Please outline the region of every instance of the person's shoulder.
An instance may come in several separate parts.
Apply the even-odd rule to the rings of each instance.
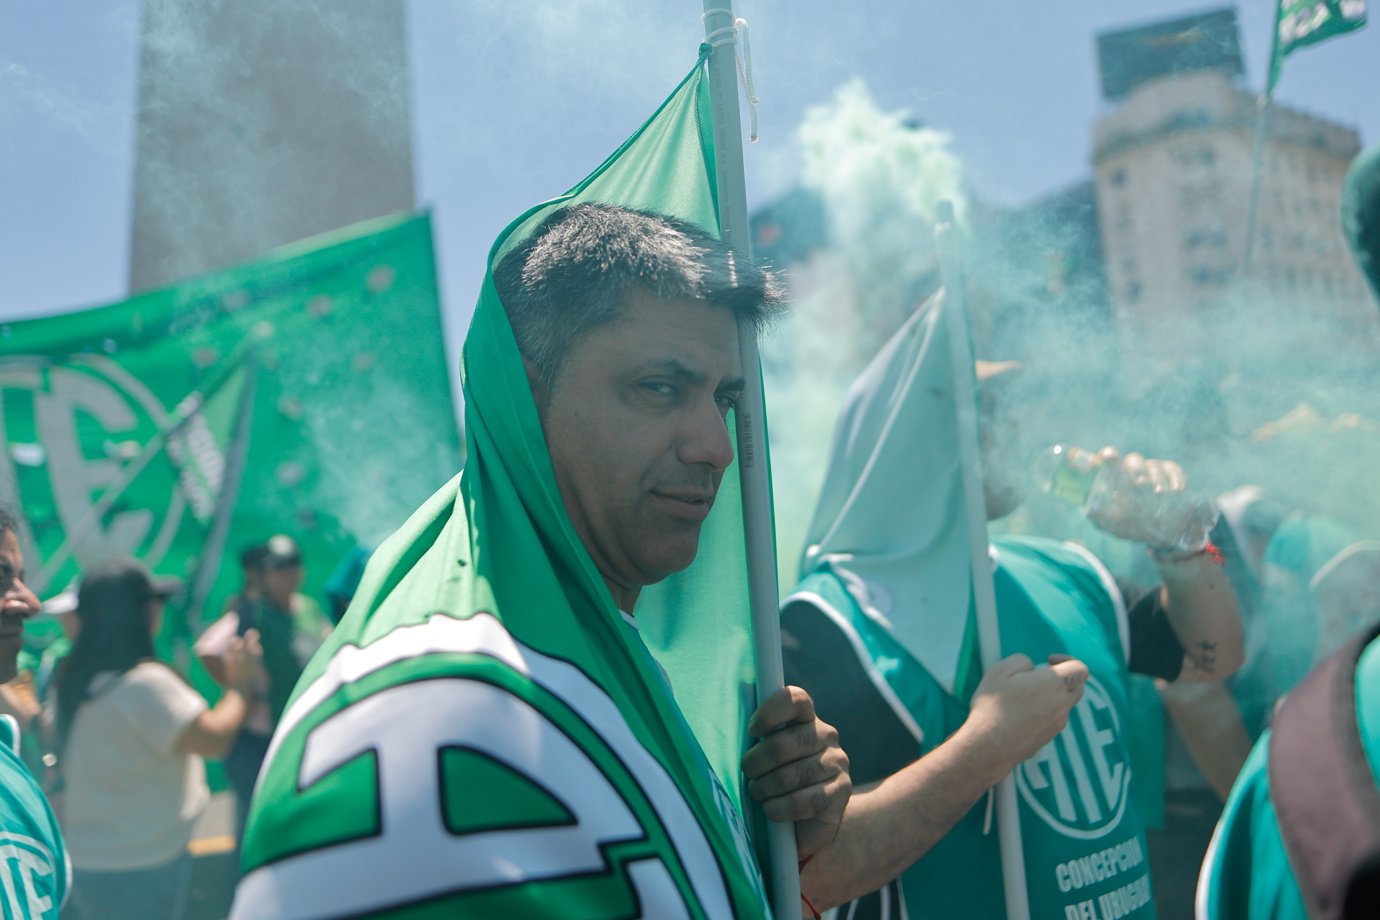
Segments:
[[[125,673],[123,680],[133,685],[149,685],[158,686],[171,682],[179,684],[185,683],[176,673],[171,666],[161,661],[152,659],[139,662]]]
[[[786,611],[793,607],[804,609],[813,609],[827,614],[842,607],[852,607],[852,602],[847,587],[837,574],[827,567],[818,568],[801,578],[782,601],[782,610]]]
[[[318,602],[311,596],[295,592],[290,603],[290,611],[297,629],[312,633],[329,631],[331,623]]]
[[[108,693],[112,699],[124,701],[154,697],[162,699],[174,698],[179,699],[190,696],[199,696],[181,676],[169,665],[161,661],[149,660],[140,662],[119,677]]]

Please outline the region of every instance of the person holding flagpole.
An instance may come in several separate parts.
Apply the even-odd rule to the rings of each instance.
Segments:
[[[752,694],[741,511],[730,422],[745,385],[738,336],[755,333],[781,306],[776,281],[703,229],[716,226],[702,59],[678,90],[620,151],[570,193],[520,216],[497,241],[464,352],[466,468],[372,556],[349,612],[306,670],[285,709],[256,787],[232,917],[434,916],[767,917],[762,818],[791,825],[803,861],[825,853],[839,833],[851,790],[846,756],[804,692],[789,687],[757,703]]]
[[[829,905],[855,900],[850,916],[1002,917],[1006,911],[988,790],[1010,774],[1016,782],[1030,917],[1154,916],[1143,828],[1131,796],[1127,680],[1130,669],[1172,680],[1215,681],[1231,675],[1241,660],[1241,625],[1234,596],[1209,544],[1153,552],[1164,584],[1129,606],[1106,568],[1082,547],[1047,540],[997,537],[989,550],[1003,658],[984,672],[978,652],[959,463],[953,447],[959,422],[944,310],[952,308],[945,290],[905,323],[857,380],[845,403],[802,562],[803,578],[783,604],[782,623],[787,679],[807,689],[824,718],[837,726],[858,788],[836,845],[804,870],[801,882]],[[1097,457],[1110,500],[1089,515],[1096,525],[1113,535],[1154,545],[1169,544],[1187,482],[1176,464],[1105,449]],[[1005,516],[1021,502],[1023,481],[1009,415],[1000,411],[998,392],[1018,371],[1016,365],[978,362],[982,466],[988,519]]]

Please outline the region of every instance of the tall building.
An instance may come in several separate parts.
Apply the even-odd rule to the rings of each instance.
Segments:
[[[1263,153],[1262,188],[1250,280],[1240,286],[1257,116],[1256,97],[1237,83],[1242,71],[1234,12],[1227,10],[1098,36],[1104,95],[1115,106],[1095,123],[1093,161],[1108,291],[1123,352],[1198,359],[1193,344],[1220,345],[1221,326],[1213,333],[1214,317],[1231,316],[1226,325],[1241,323],[1241,297],[1259,319],[1282,324],[1306,314],[1310,332],[1301,345],[1327,349],[1376,344],[1377,312],[1341,234],[1339,214],[1342,179],[1361,146],[1356,131],[1306,113],[1275,105]]]
[[[251,258],[270,248],[378,216],[414,207],[405,20],[402,0],[313,0],[290,3],[254,0],[145,0],[142,22],[137,143],[130,267],[130,290],[144,290]]]

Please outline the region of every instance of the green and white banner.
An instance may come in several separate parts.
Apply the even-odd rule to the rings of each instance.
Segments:
[[[462,460],[443,347],[429,217],[405,215],[364,224],[278,250],[259,260],[100,308],[0,326],[0,487],[19,508],[31,585],[45,597],[69,584],[85,564],[114,554],[134,555],[158,572],[188,579],[183,616],[166,617],[164,641],[200,618],[215,619],[221,600],[239,588],[238,550],[277,531],[292,534],[303,546],[311,589],[358,543],[374,544],[396,529],[417,504],[454,474]]]
[[[1280,0],[1267,92],[1272,90],[1278,81],[1284,58],[1297,49],[1363,27],[1367,19],[1366,0]]]
[[[754,682],[737,469],[727,470],[692,567],[641,594],[635,628],[624,620],[565,512],[523,365],[492,279],[492,267],[558,206],[598,201],[657,211],[718,232],[707,77],[703,58],[638,133],[573,190],[520,216],[496,241],[463,355],[467,467],[373,555],[350,611],[307,669],[279,727],[257,789],[244,846],[244,873],[232,917],[622,917],[765,917],[766,901],[743,814],[741,769]]]

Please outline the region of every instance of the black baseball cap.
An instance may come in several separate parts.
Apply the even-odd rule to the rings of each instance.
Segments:
[[[94,565],[84,572],[77,588],[77,610],[81,609],[84,598],[89,603],[91,599],[111,590],[126,591],[149,598],[170,598],[178,594],[183,588],[183,581],[176,577],[153,575],[143,563],[133,558],[105,560]]]
[[[269,538],[264,545],[265,552],[261,566],[267,569],[282,569],[302,564],[302,555],[300,547],[294,539],[284,534],[278,534]]]

